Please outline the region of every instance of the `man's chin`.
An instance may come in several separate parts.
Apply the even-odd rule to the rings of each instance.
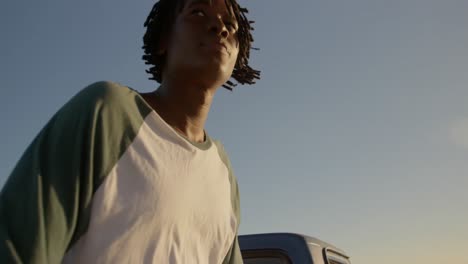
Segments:
[[[232,74],[233,69],[227,66],[225,63],[214,62],[212,63],[207,63],[203,65],[198,65],[201,66],[196,68],[198,68],[195,72],[197,73],[196,76],[199,80],[205,80],[210,83],[219,83],[219,86],[223,84],[229,79]]]

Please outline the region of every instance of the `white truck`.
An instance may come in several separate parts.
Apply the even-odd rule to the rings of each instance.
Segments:
[[[349,256],[345,252],[330,244],[315,238],[304,235],[291,233],[271,233],[267,234],[263,234],[243,235],[239,236],[239,242],[243,258],[244,264],[350,264]]]

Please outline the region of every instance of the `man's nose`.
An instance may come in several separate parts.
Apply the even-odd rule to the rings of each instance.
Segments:
[[[229,32],[226,26],[223,21],[221,16],[216,16],[210,20],[209,30],[222,38],[226,38],[229,36]]]

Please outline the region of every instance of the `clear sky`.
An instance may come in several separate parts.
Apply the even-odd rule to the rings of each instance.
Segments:
[[[468,32],[468,0],[320,0],[316,1],[242,0],[242,4],[250,9],[250,18],[255,20],[254,45],[261,50],[252,52],[251,65],[262,70],[262,79],[254,86],[240,86],[233,92],[220,90],[211,111],[207,129],[210,135],[223,141],[229,153],[240,185],[242,212],[241,234],[280,231],[298,232],[321,238],[345,250],[356,264],[435,263],[468,263],[468,190]],[[0,78],[1,82],[0,111],[0,186],[5,180],[23,151],[46,122],[69,98],[90,83],[101,80],[113,80],[142,91],[151,91],[158,85],[148,79],[142,57],[143,23],[154,1],[93,0],[67,1],[62,0],[24,1],[0,1]]]

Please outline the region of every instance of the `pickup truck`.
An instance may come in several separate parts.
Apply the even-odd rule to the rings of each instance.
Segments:
[[[300,234],[286,233],[271,233],[267,234],[239,235],[239,244],[241,249],[243,260],[245,264],[350,264],[349,256],[343,251],[332,245],[315,238]]]

